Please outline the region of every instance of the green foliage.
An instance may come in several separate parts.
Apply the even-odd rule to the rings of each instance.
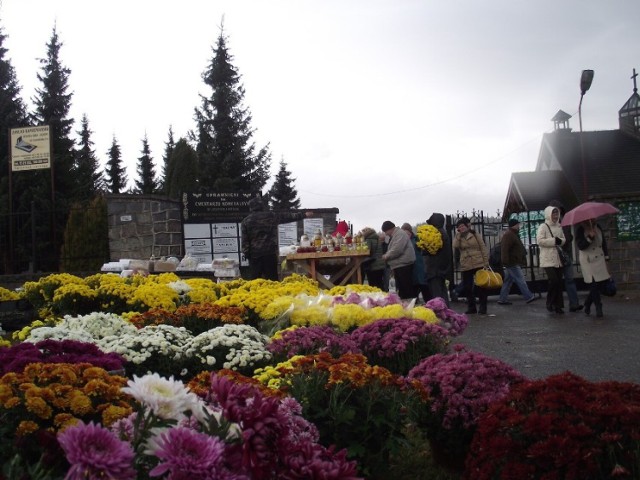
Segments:
[[[104,181],[99,170],[99,162],[93,149],[94,142],[91,139],[92,132],[89,127],[89,120],[85,113],[82,118],[81,123],[81,130],[77,132],[80,138],[80,149],[76,152],[75,163],[75,169],[78,183],[74,197],[81,201],[88,201],[95,197],[104,187]]]
[[[121,193],[126,187],[127,179],[121,156],[121,152],[119,144],[118,144],[115,135],[108,153],[109,157],[105,171],[107,178],[106,180],[109,192],[115,194]]]
[[[161,174],[158,187],[161,192],[167,193],[166,185],[166,181],[168,173],[169,163],[171,156],[175,147],[175,144],[172,126],[170,126],[169,129],[167,142],[165,144],[165,149],[163,157],[163,162]]]
[[[248,109],[243,106],[244,88],[240,82],[240,76],[232,63],[233,57],[229,54],[224,33],[221,31],[214,49],[214,56],[203,75],[204,83],[213,90],[210,97],[202,96],[202,104],[200,109],[196,108],[197,134],[197,151],[200,167],[200,186],[222,190],[261,191],[269,177],[270,153],[267,146],[257,150],[252,138],[254,131],[251,127],[251,115]]]
[[[148,194],[152,194],[158,192],[158,187],[155,170],[146,134],[142,141],[143,147],[141,152],[142,156],[138,158],[137,173],[138,177],[135,181],[135,193]]]
[[[300,209],[300,201],[298,197],[298,194],[293,184],[295,179],[291,178],[291,174],[287,169],[287,164],[281,159],[279,170],[275,178],[274,183],[268,193],[269,203],[273,210],[285,210]]]
[[[193,191],[197,189],[198,167],[198,158],[196,152],[187,142],[184,138],[180,138],[170,154],[165,180],[165,193],[172,198],[176,198],[184,191]]]
[[[78,205],[71,210],[64,233],[64,241],[62,259],[62,267],[64,271],[99,271],[100,267],[109,259],[108,229],[107,218],[107,204],[103,196],[97,196],[86,206]]]

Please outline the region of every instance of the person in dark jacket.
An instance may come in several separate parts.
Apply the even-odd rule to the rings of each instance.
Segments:
[[[526,302],[529,303],[535,300],[535,296],[528,287],[522,271],[521,265],[526,265],[526,250],[519,236],[520,222],[516,219],[510,219],[508,223],[508,228],[501,240],[501,260],[505,273],[505,277],[497,304],[506,305],[512,304],[508,300],[508,296],[512,285],[515,283]]]
[[[362,231],[362,233],[364,240],[368,246],[370,254],[370,257],[365,260],[362,265],[363,273],[366,277],[369,285],[384,290],[384,274],[386,266],[384,261],[382,258],[384,241],[380,239],[378,233],[373,229],[369,227],[365,227]]]
[[[251,213],[241,221],[242,252],[248,260],[252,279],[261,278],[272,280],[278,280],[278,224],[295,221],[312,216],[312,212],[276,212],[265,210],[265,206],[261,198],[255,197],[248,202]]]
[[[421,293],[425,302],[431,299],[432,297],[428,288],[425,276],[425,266],[422,257],[422,250],[417,245],[417,239],[412,227],[409,223],[404,223],[400,228],[405,231],[409,237],[415,253],[416,257],[413,267],[412,276],[414,288],[415,289],[414,293],[416,297]]]
[[[445,224],[445,218],[443,214],[434,212],[426,222],[439,230],[442,237],[443,246],[439,251],[432,255],[427,252],[422,253],[425,266],[425,278],[432,298],[441,297],[448,306],[450,306],[450,301],[446,281],[452,277],[452,250],[450,238],[444,228]]]

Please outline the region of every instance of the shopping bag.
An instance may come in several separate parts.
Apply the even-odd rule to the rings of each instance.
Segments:
[[[601,283],[601,294],[607,296],[612,297],[616,295],[617,293],[617,288],[616,283],[613,277],[610,277],[609,279]]]
[[[476,271],[474,278],[474,282],[476,286],[487,289],[498,288],[502,286],[503,282],[502,276],[499,273],[495,272],[489,267]]]

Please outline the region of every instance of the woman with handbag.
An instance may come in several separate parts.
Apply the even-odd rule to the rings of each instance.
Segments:
[[[462,278],[464,293],[467,299],[467,309],[466,314],[473,314],[477,313],[483,315],[487,314],[487,301],[488,293],[486,289],[477,287],[474,283],[474,277],[476,272],[484,268],[489,266],[488,253],[485,245],[481,236],[470,227],[470,220],[466,217],[462,217],[457,221],[456,226],[457,232],[453,241],[453,248],[460,252],[459,267],[462,273]],[[476,307],[476,294],[480,304]]]
[[[600,226],[596,224],[595,219],[590,219],[578,225],[576,232],[576,241],[579,251],[579,260],[585,284],[589,285],[589,293],[585,302],[584,307],[585,314],[589,315],[591,311],[591,306],[595,305],[597,317],[603,317],[603,312],[600,291],[609,280],[610,276],[606,263],[608,259],[608,251],[606,242]]]
[[[545,271],[548,281],[548,288],[546,302],[547,310],[559,314],[564,314],[564,305],[562,285],[563,279],[563,267],[562,256],[563,252],[560,247],[566,242],[560,221],[560,212],[558,207],[549,206],[544,209],[545,222],[538,227],[537,234],[537,241],[540,251],[540,265]]]

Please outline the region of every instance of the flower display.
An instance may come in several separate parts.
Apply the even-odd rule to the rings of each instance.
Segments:
[[[323,444],[334,444],[339,448],[347,448],[350,458],[358,459],[362,474],[367,476],[374,472],[378,475],[387,471],[389,455],[401,447],[403,440],[402,427],[412,412],[424,399],[421,386],[415,387],[384,368],[368,364],[365,356],[358,354],[346,354],[336,359],[326,352],[315,355],[297,356],[275,368],[281,370],[282,380],[278,385],[301,403],[304,417],[317,426]]]
[[[443,246],[443,241],[442,236],[438,229],[432,225],[424,224],[418,226],[416,232],[417,242],[417,246],[431,255],[435,255]]]
[[[133,480],[137,478],[135,469],[133,468],[134,458],[134,451],[130,444],[117,438],[115,434],[103,427],[92,422],[85,424],[81,422],[79,424],[69,427],[57,437],[71,466],[67,474],[67,479],[104,478],[110,478],[124,480]]]
[[[331,318],[331,324],[343,332],[348,331],[360,326],[365,325],[370,322],[375,315],[372,311],[356,304],[346,303],[344,304],[336,304],[330,312]]]
[[[477,480],[499,478],[554,478],[599,479],[618,478],[625,479],[640,478],[640,385],[621,382],[590,382],[568,372],[543,379],[526,382],[513,387],[507,395],[494,403],[479,420],[468,458],[465,478]]]
[[[104,353],[93,343],[78,342],[73,340],[45,340],[35,343],[26,342],[16,344],[8,348],[0,349],[0,376],[10,372],[18,373],[23,371],[26,366],[31,363],[89,363],[97,367],[110,371],[122,370],[125,362],[123,357],[115,353]]]
[[[457,336],[463,333],[468,324],[468,317],[464,314],[458,313],[448,307],[444,300],[441,298],[435,298],[425,302],[425,307],[433,312],[440,320],[442,326],[447,329],[451,336]]]
[[[366,356],[370,364],[384,367],[396,374],[405,375],[412,368],[423,359],[435,354],[445,352],[448,344],[448,332],[442,327],[419,320],[402,318],[380,320],[358,328],[351,333],[350,337],[359,350]]]
[[[166,324],[178,327],[184,327],[194,335],[225,324],[240,324],[244,323],[247,312],[244,307],[224,307],[210,303],[198,304],[193,303],[186,305],[181,305],[173,312],[158,308],[155,308],[143,313],[135,314],[129,319],[130,322],[139,327],[150,325],[155,325]]]
[[[119,419],[128,416],[132,411],[129,397],[120,390],[126,383],[126,378],[109,374],[103,369],[87,363],[66,364],[32,363],[25,367],[22,372],[5,374],[0,379],[0,464],[5,464],[16,455],[28,464],[36,464],[46,448],[51,449],[52,454],[47,457],[52,464],[58,462],[57,441],[47,448],[48,442],[42,437],[55,433],[79,422],[99,422],[107,426]]]
[[[228,369],[250,374],[254,369],[267,364],[271,359],[272,355],[266,348],[268,337],[262,334],[255,328],[247,325],[225,325],[204,332],[192,338],[184,347],[184,354],[190,361],[189,371],[198,372],[202,370],[209,370]]]
[[[126,366],[127,374],[132,375],[143,375],[149,372],[154,372],[168,376],[172,374],[181,372],[186,361],[185,349],[193,337],[184,327],[175,327],[168,325],[152,325],[138,329],[132,326],[133,330],[129,333],[106,337],[96,342],[105,352],[114,352],[120,354],[129,362]]]
[[[516,370],[501,361],[476,352],[466,351],[459,346],[453,354],[436,354],[424,359],[408,373],[408,378],[420,381],[428,392],[430,400],[429,408],[425,415],[427,434],[431,442],[448,452],[466,455],[480,415],[485,412],[492,403],[506,396],[513,386],[527,379]]]
[[[98,293],[93,289],[84,283],[68,283],[61,286],[55,290],[51,303],[53,312],[59,314],[81,315],[91,313],[96,309]]]
[[[312,327],[303,327],[282,331],[278,338],[272,339],[267,348],[273,355],[273,359],[275,362],[288,359],[296,355],[306,355],[327,352],[336,357],[346,353],[360,353],[358,346],[349,335],[337,333],[331,326],[316,326]]]
[[[20,296],[17,292],[13,291],[10,290],[3,287],[0,287],[0,301],[13,301],[17,300],[21,297]]]

